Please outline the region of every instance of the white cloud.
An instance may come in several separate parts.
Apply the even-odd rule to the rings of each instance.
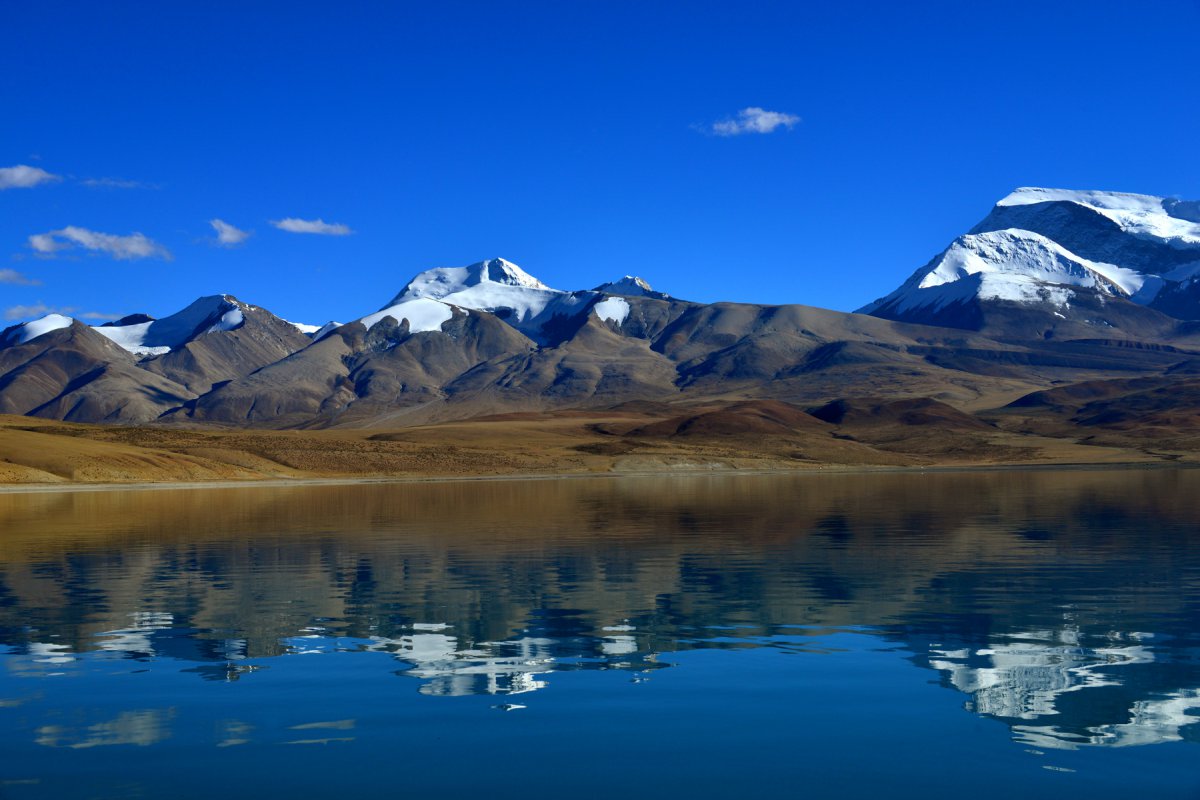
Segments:
[[[223,247],[234,247],[242,243],[252,235],[252,232],[239,229],[236,227],[219,219],[211,219],[210,224],[216,233],[216,242]]]
[[[80,247],[87,250],[106,253],[115,259],[124,260],[147,258],[161,258],[169,261],[172,257],[170,252],[162,245],[137,232],[123,236],[97,232],[75,226],[68,226],[61,229],[28,237],[28,244],[36,253],[46,256],[62,251]]]
[[[31,188],[43,183],[61,181],[61,177],[50,173],[42,169],[25,165],[16,165],[16,166],[0,168],[0,190],[16,188]]]
[[[735,117],[713,123],[709,129],[712,134],[725,137],[734,136],[750,133],[766,134],[771,133],[782,127],[790,130],[802,120],[799,116],[781,112],[770,111],[757,107],[748,107],[738,112]]]
[[[7,321],[30,318],[39,318],[51,313],[83,319],[94,320],[117,320],[121,315],[90,311],[81,311],[75,306],[50,306],[39,302],[31,305],[18,305],[7,308],[2,314]]]
[[[322,219],[306,220],[295,218],[286,218],[281,220],[272,220],[271,224],[281,230],[293,233],[298,233],[342,236],[352,234],[352,230],[349,226],[339,223],[326,223]]]
[[[158,189],[159,185],[134,180],[106,177],[100,178],[87,178],[80,181],[82,185],[91,188],[114,189]]]
[[[41,282],[30,278],[12,269],[0,269],[0,284],[19,285],[30,286],[41,285]]]
[[[4,311],[4,316],[6,320],[15,320],[27,318],[38,318],[50,313],[57,313],[65,315],[69,315],[76,309],[64,307],[52,307],[40,302],[32,305],[21,305],[10,307]]]

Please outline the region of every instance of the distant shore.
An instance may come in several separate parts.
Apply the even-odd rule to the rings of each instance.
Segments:
[[[1023,471],[1083,471],[1193,469],[1200,468],[1200,462],[1113,462],[973,464],[902,466],[829,465],[760,469],[665,469],[660,471],[531,473],[462,475],[263,478],[228,480],[108,482],[96,483],[66,481],[59,483],[0,483],[0,494],[19,494],[257,488],[302,488],[340,486],[419,484],[428,483],[550,481],[588,479],[622,479],[839,475],[898,474]]]
[[[307,486],[614,477],[912,472],[1017,469],[1088,469],[1185,466],[1200,463],[1200,443],[1182,437],[1153,439],[1126,432],[1080,439],[1078,428],[1040,429],[1024,418],[998,417],[991,424],[942,406],[930,406],[921,420],[937,411],[932,424],[875,414],[860,422],[826,423],[786,404],[758,400],[666,417],[662,410],[621,410],[510,415],[399,429],[266,430],[87,425],[0,415],[0,493]]]

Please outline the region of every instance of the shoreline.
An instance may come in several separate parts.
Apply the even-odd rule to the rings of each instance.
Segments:
[[[639,478],[680,478],[754,476],[905,474],[1029,471],[1076,471],[1198,469],[1200,462],[1128,461],[1114,462],[1015,463],[911,466],[879,466],[829,465],[796,469],[774,468],[679,469],[675,470],[544,473],[518,473],[503,475],[431,475],[281,478],[199,481],[158,481],[94,483],[74,482],[52,483],[0,484],[0,495],[62,493],[260,488],[307,488],[311,487],[502,481],[534,481]]]

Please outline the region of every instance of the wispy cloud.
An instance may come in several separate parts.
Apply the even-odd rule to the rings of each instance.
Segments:
[[[295,218],[286,218],[279,220],[274,220],[270,223],[278,229],[293,233],[316,234],[322,235],[343,236],[352,234],[353,230],[347,225],[339,223],[326,223],[322,219],[306,220]]]
[[[40,302],[30,305],[18,305],[7,308],[4,312],[5,319],[11,321],[30,318],[39,318],[47,314],[54,313],[69,316],[78,309],[71,307],[51,306]]]
[[[31,286],[41,285],[40,281],[28,277],[12,269],[0,269],[0,284]]]
[[[21,319],[39,317],[43,316],[49,313],[67,313],[73,309],[54,308],[39,302],[32,305],[18,305],[7,308],[4,312],[4,319],[11,321]]]
[[[769,134],[781,128],[790,130],[802,121],[799,116],[782,112],[769,111],[759,107],[748,107],[741,110],[733,117],[718,121],[706,127],[706,131],[716,136],[729,137],[752,133],[761,134]]]
[[[31,188],[46,183],[60,181],[61,177],[48,172],[40,168],[23,165],[0,168],[0,190],[19,188]]]
[[[91,188],[108,189],[156,189],[160,188],[158,184],[144,182],[142,181],[108,177],[102,177],[100,178],[89,178],[81,179],[80,182],[83,186]]]
[[[77,307],[69,306],[51,306],[41,302],[29,305],[18,305],[7,308],[3,313],[4,318],[10,321],[31,318],[38,318],[53,313],[88,320],[111,320],[118,319],[120,315],[89,311],[80,311]]]
[[[216,233],[216,243],[224,247],[234,247],[241,244],[251,236],[253,232],[242,230],[220,219],[211,219],[210,224]]]
[[[98,232],[75,226],[68,226],[61,229],[28,237],[28,244],[37,254],[48,257],[60,252],[78,247],[89,251],[105,253],[117,260],[130,260],[146,258],[160,258],[171,261],[172,255],[164,246],[137,232],[123,236]]]
[[[16,165],[16,166],[0,168],[0,190],[19,188],[31,188],[46,183],[58,182],[64,180],[64,176],[51,173],[43,169],[26,165]],[[148,182],[111,177],[81,178],[68,173],[65,177],[68,181],[90,188],[103,189],[158,189],[161,185]]]

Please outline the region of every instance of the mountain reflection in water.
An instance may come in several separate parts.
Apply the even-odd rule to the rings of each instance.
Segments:
[[[317,659],[333,681],[353,659],[431,696],[493,695],[496,708],[522,708],[531,693],[571,692],[555,675],[576,671],[625,671],[630,682],[649,681],[660,669],[693,670],[687,651],[775,650],[797,659],[832,658],[856,641],[904,653],[907,665],[961,695],[967,711],[1006,723],[1015,742],[1031,748],[1068,749],[1200,742],[1200,503],[1200,472],[1114,470],[610,479],[0,495],[0,656],[7,676],[0,686],[0,718],[11,715],[4,742],[20,737],[51,748],[83,749],[112,744],[154,745],[179,732],[187,712],[177,705],[113,709],[102,719],[37,705],[53,699],[54,678],[83,678],[99,693],[134,684],[142,673],[169,668],[201,682],[253,682],[293,659]],[[295,742],[358,742],[354,719],[289,725]],[[252,741],[263,720],[222,720],[213,743],[224,746]]]

